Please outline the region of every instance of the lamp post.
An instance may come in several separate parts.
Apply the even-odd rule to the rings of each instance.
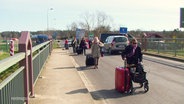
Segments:
[[[47,8],[47,32],[49,29],[49,11],[52,10],[53,10],[53,8],[49,8],[48,10]]]

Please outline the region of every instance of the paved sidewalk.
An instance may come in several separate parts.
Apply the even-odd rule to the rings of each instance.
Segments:
[[[40,75],[35,86],[35,98],[30,98],[29,103],[32,104],[94,104],[94,101],[91,96],[81,79],[75,67],[71,56],[69,56],[68,50],[56,49],[54,49],[51,54],[51,55],[48,60],[48,61],[45,66]]]

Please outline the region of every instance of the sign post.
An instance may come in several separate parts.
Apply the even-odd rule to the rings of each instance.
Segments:
[[[13,56],[14,54],[14,41],[12,40],[10,40],[10,56]]]
[[[77,40],[81,40],[83,36],[84,38],[85,35],[85,29],[76,29],[76,38]]]
[[[89,33],[89,37],[88,35],[89,40],[93,40],[94,36],[94,34],[93,33]]]

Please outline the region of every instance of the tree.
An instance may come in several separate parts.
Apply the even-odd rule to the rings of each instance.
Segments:
[[[112,19],[111,21],[110,16],[107,15],[103,12],[97,12],[96,18],[97,22],[96,26],[97,24],[97,26],[95,30],[97,34],[101,34],[101,33],[110,31],[111,27],[110,28],[110,23],[112,23]]]
[[[81,28],[86,30],[86,34],[90,33],[94,28],[95,21],[94,18],[95,20],[95,15],[91,13],[91,14],[87,12],[83,14],[82,14],[81,18],[83,19],[79,22],[80,29]]]
[[[71,38],[75,36],[75,32],[77,28],[77,23],[74,22],[72,23],[71,24],[67,26],[68,31],[67,33],[68,35],[67,34],[68,38]]]
[[[111,17],[107,15],[103,12],[99,12],[99,11],[94,14],[92,12],[91,14],[86,12],[86,13],[81,16],[81,20],[82,19],[79,23],[79,26],[83,29],[85,29],[87,34],[88,34],[88,33],[93,31],[94,33],[98,35],[99,34],[103,33],[104,32],[110,31],[111,27],[110,25],[112,22],[111,18],[109,18]]]

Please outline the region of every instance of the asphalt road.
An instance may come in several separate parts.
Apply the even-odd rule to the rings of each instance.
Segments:
[[[145,94],[143,88],[137,88],[138,84],[134,83],[135,90],[134,94],[123,94],[118,92],[114,89],[115,87],[115,68],[119,66],[123,66],[123,62],[120,56],[121,55],[106,55],[100,59],[99,65],[99,69],[93,69],[93,67],[86,67],[85,64],[85,56],[83,55],[72,55],[75,60],[79,66],[78,71],[82,72],[85,77],[87,81],[85,82],[89,91],[94,99],[97,100],[103,100],[107,104],[182,104],[184,101],[183,97],[184,95],[184,64],[180,62],[172,61],[154,57],[144,55],[143,64],[144,62],[144,68],[147,73],[147,78],[149,82],[149,91]],[[88,50],[87,53],[90,53],[90,50]],[[70,51],[71,53],[71,48]]]

